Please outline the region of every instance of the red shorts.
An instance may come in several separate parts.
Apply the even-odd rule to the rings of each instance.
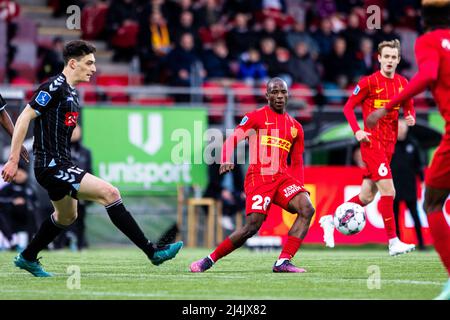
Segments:
[[[425,182],[426,186],[437,189],[445,189],[450,190],[450,144],[449,140],[444,142],[441,142],[434,155],[429,168],[426,173]]]
[[[366,167],[363,174],[363,179],[369,178],[374,181],[378,181],[384,179],[392,179],[392,174],[390,164],[392,158],[393,152],[389,152],[384,150],[376,149],[372,148],[369,143],[361,143],[361,155]]]
[[[300,181],[287,174],[280,175],[271,182],[262,182],[253,184],[246,180],[245,182],[246,204],[246,214],[255,213],[259,213],[266,214],[270,208],[271,204],[274,203],[286,210],[288,209],[288,203],[293,197],[302,192],[308,192]],[[266,180],[272,178],[265,178]]]

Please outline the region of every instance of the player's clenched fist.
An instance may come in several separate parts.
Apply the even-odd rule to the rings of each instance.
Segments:
[[[12,182],[17,172],[18,168],[18,163],[14,162],[8,161],[5,165],[2,171],[2,177],[4,181],[9,183]]]
[[[219,174],[223,174],[234,169],[234,164],[226,163],[222,164],[221,163],[219,170]]]

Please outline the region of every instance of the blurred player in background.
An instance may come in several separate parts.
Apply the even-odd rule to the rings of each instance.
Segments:
[[[28,130],[31,120],[35,119],[34,134],[35,175],[38,182],[47,190],[55,210],[53,214],[44,221],[36,234],[25,250],[16,257],[14,261],[16,266],[29,272],[38,277],[48,277],[53,275],[45,271],[37,258],[38,253],[57,237],[60,233],[74,222],[77,217],[77,199],[81,199],[96,202],[105,206],[109,216],[116,227],[120,230],[137,246],[144,252],[154,265],[158,265],[175,256],[182,247],[182,241],[159,248],[149,241],[145,236],[134,219],[124,206],[118,189],[107,182],[96,177],[73,164],[70,149],[70,140],[78,119],[80,109],[78,95],[74,87],[81,82],[88,82],[96,71],[94,54],[96,50],[91,44],[81,40],[75,40],[66,44],[63,55],[65,64],[62,73],[48,80],[37,89],[30,102],[20,114],[12,139],[11,151],[10,156],[2,171],[2,177],[7,182],[11,182],[17,173],[20,148]]]
[[[405,78],[395,73],[397,66],[400,61],[400,40],[382,41],[378,46],[378,60],[380,64],[380,70],[360,80],[344,107],[344,113],[361,147],[362,158],[366,166],[360,194],[346,201],[365,206],[373,201],[378,190],[381,195],[379,209],[383,219],[388,241],[389,254],[393,256],[409,252],[416,247],[412,244],[407,244],[400,241],[396,232],[396,225],[393,211],[395,192],[390,165],[391,159],[394,152],[398,128],[398,121],[400,105],[396,104],[394,110],[375,127],[368,130],[366,123],[366,117],[374,110],[384,107],[391,97],[403,90],[407,83]],[[324,239],[328,246],[334,247],[332,217],[328,215],[321,218],[320,222],[324,230]],[[412,98],[402,104],[406,122],[409,127],[415,125],[415,113]],[[353,109],[358,105],[362,105],[363,118],[366,125],[363,131],[359,126]]]
[[[13,136],[14,126],[14,125],[9,115],[6,110],[7,103],[4,99],[0,93],[0,123],[10,136],[11,137]],[[28,164],[29,160],[29,156],[27,151],[25,147],[23,145],[21,148],[20,155],[24,161],[25,160]]]
[[[307,271],[292,265],[291,260],[298,250],[309,228],[310,222],[315,210],[312,205],[308,192],[303,186],[303,163],[304,135],[302,126],[285,111],[288,99],[288,90],[286,82],[280,78],[273,78],[267,82],[266,95],[269,104],[245,115],[241,122],[230,137],[225,141],[222,151],[222,159],[219,171],[220,175],[232,170],[236,167],[232,162],[232,155],[237,143],[245,138],[249,137],[250,165],[245,178],[244,187],[246,195],[246,222],[243,227],[235,231],[228,237],[208,256],[192,263],[189,269],[193,272],[203,272],[209,269],[220,259],[240,247],[251,237],[256,234],[267,217],[272,202],[292,213],[298,214],[296,219],[288,233],[288,238],[277,261],[273,267],[273,272],[288,272],[299,273]],[[291,158],[291,164],[288,168],[287,160],[289,154]]]
[[[419,71],[401,93],[397,95],[383,108],[372,113],[368,118],[368,125],[374,126],[381,122],[392,113],[392,109],[398,104],[408,100],[430,87],[435,101],[441,114],[445,121],[445,133],[438,148],[435,153],[425,177],[425,184],[426,188],[424,205],[435,248],[450,276],[450,229],[443,213],[444,204],[450,193],[450,0],[422,0],[422,15],[426,33],[418,38],[415,45],[415,53]],[[436,299],[450,300],[450,277],[441,293]]]

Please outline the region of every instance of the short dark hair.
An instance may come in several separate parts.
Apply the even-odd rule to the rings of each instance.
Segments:
[[[83,40],[74,40],[69,42],[64,46],[63,55],[63,59],[66,66],[69,60],[74,58],[74,59],[78,60],[87,55],[96,52],[96,50],[95,46]]]

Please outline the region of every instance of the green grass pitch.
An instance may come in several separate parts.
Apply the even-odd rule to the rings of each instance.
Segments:
[[[0,299],[134,299],[172,300],[187,299],[202,300],[269,299],[431,299],[440,293],[447,276],[435,251],[416,252],[396,257],[389,257],[386,248],[337,248],[331,249],[309,248],[306,244],[293,260],[296,265],[306,268],[308,272],[304,274],[274,274],[271,269],[279,251],[255,252],[242,248],[219,261],[211,270],[201,274],[189,273],[188,268],[190,263],[208,254],[211,250],[203,249],[182,249],[176,258],[157,267],[152,265],[139,250],[130,247],[122,248],[92,249],[81,252],[60,251],[42,252],[42,262],[46,270],[55,274],[53,278],[36,278],[24,271],[14,267],[12,262],[15,252],[0,252]],[[79,279],[76,273],[70,273],[79,270]]]

